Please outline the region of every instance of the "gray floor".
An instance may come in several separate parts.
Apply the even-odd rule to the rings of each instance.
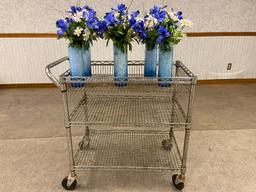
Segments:
[[[188,168],[185,192],[219,192],[223,191],[244,192],[256,192],[256,186],[256,128],[256,84],[249,85],[201,85],[197,87],[196,98],[194,106],[194,123],[188,160]],[[1,89],[0,94],[0,182],[0,191],[15,191],[19,192],[26,191],[63,191],[60,185],[61,179],[67,174],[68,160],[66,149],[66,140],[64,136],[62,104],[59,92],[55,89]],[[76,191],[162,191],[175,191],[170,184],[170,172],[164,172],[102,171],[93,172],[89,171],[79,173],[79,185]]]

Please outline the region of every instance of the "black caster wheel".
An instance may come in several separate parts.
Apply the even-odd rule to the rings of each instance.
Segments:
[[[65,177],[62,181],[62,187],[67,190],[74,190],[75,189],[77,184],[77,180],[75,179],[68,179],[68,177]]]
[[[174,185],[176,189],[181,190],[184,188],[184,182],[180,179],[178,174],[176,174],[172,176],[172,180],[173,184]]]
[[[83,139],[82,141],[80,141],[78,145],[80,150],[84,150],[90,148],[90,143],[88,142],[85,143]]]
[[[172,144],[171,140],[167,140],[165,138],[162,142],[162,147],[166,150],[171,150],[172,148]]]
[[[80,150],[83,150],[84,143],[83,139],[82,141],[80,141],[78,145]]]

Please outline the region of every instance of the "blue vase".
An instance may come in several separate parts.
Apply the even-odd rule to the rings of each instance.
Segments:
[[[81,53],[82,51],[83,66],[84,67],[83,72],[83,76],[91,76],[91,56],[90,47],[88,48],[82,47]]]
[[[153,49],[152,47],[151,47],[147,44],[146,43],[145,52],[145,59],[144,72],[144,76],[147,77],[156,77],[156,70],[158,49],[157,50],[157,45],[154,45]]]
[[[127,85],[128,69],[128,58],[127,49],[126,49],[123,51],[119,48],[115,46],[114,47],[114,71],[115,85],[121,87],[125,86]]]
[[[160,48],[159,51],[159,55],[158,72],[158,78],[160,82],[159,85],[162,87],[169,87],[172,75],[173,57],[173,47],[169,48],[171,49],[164,49]]]
[[[78,81],[82,79],[82,76],[91,76],[91,62],[90,49],[72,47],[70,46],[68,49],[69,60],[70,66],[70,70],[71,80],[76,80]],[[75,88],[83,87],[86,84],[82,83],[72,83],[72,87]]]

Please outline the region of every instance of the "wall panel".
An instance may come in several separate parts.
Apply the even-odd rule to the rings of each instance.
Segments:
[[[174,54],[174,58],[180,60],[190,68],[194,73],[198,75],[199,79],[222,79],[245,78],[256,78],[256,37],[198,37],[190,38],[186,37],[180,44],[175,47]],[[0,83],[40,83],[49,82],[44,73],[44,69],[47,64],[62,57],[67,55],[67,42],[64,40],[57,40],[53,38],[21,38],[17,39],[13,38],[4,38],[0,40],[0,69]],[[97,41],[92,48],[92,59],[97,60],[112,60],[113,56],[112,45],[106,49],[105,45],[105,41]],[[139,60],[143,59],[144,53],[144,47],[134,44],[132,53],[129,53],[129,59],[134,59]],[[67,68],[67,64],[55,71],[57,74]],[[227,72],[227,63],[232,63],[233,65],[231,70]]]

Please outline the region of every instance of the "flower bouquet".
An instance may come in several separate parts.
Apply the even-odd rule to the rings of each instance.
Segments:
[[[171,73],[173,58],[173,45],[178,44],[184,35],[183,30],[185,26],[191,26],[192,22],[183,18],[182,12],[180,11],[175,12],[172,10],[169,12],[166,11],[166,6],[160,7],[155,5],[149,12],[145,15],[143,21],[141,18],[137,19],[133,27],[136,32],[139,36],[142,43],[146,44],[145,55],[145,68],[144,75],[147,77],[155,77],[156,75],[157,51],[157,46],[159,46],[159,60],[158,77],[167,78],[167,79],[171,77],[172,71]]]
[[[97,39],[99,33],[101,33],[101,23],[96,16],[96,12],[92,9],[86,5],[81,7],[76,6],[72,6],[67,10],[68,16],[64,19],[60,19],[56,22],[58,38],[66,38],[69,42],[69,46],[68,51],[70,66],[70,72],[71,76],[91,76],[91,61],[90,44],[94,43],[92,41]],[[80,87],[85,85],[82,83],[76,83],[71,85],[74,87]],[[74,78],[76,77],[72,78],[79,81],[80,77]]]
[[[127,49],[132,50],[132,46],[131,42],[135,40],[138,41],[136,38],[136,35],[132,29],[128,19],[128,12],[127,7],[123,4],[117,4],[119,5],[115,8],[111,8],[113,9],[109,12],[105,14],[104,21],[106,24],[106,29],[104,33],[104,37],[107,41],[107,46],[110,39],[111,41],[112,39],[114,50],[114,76],[116,81],[116,85],[119,86],[124,86],[128,83],[126,83],[128,74],[128,58]]]

